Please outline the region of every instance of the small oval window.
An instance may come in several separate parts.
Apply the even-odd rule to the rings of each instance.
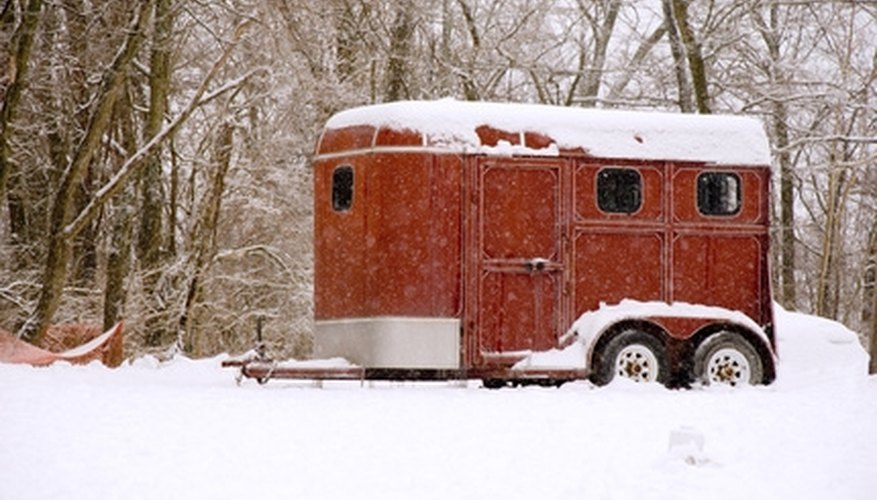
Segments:
[[[699,175],[697,179],[697,200],[698,210],[704,215],[712,215],[727,216],[737,214],[741,207],[741,198],[740,179],[737,174],[728,172],[706,172]]]
[[[597,175],[597,199],[599,210],[610,213],[625,213],[630,214],[639,210],[642,200],[642,182],[640,174],[636,170],[624,168],[607,168],[600,171]]]
[[[332,206],[335,211],[346,211],[352,208],[354,187],[354,174],[353,167],[349,165],[337,166],[333,172],[332,179]]]

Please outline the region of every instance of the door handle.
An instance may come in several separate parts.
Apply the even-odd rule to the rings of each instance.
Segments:
[[[542,258],[534,258],[529,260],[524,263],[524,269],[528,272],[540,272],[544,271],[546,266],[550,262],[546,259]]]

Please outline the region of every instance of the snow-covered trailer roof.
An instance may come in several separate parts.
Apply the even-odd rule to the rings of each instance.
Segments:
[[[354,108],[334,115],[327,123],[325,131],[364,126],[375,129],[370,147],[375,147],[379,130],[408,131],[419,135],[420,146],[467,153],[498,155],[558,156],[563,151],[579,151],[590,156],[617,159],[668,160],[705,162],[709,164],[743,166],[769,166],[771,161],[769,145],[762,123],[751,117],[723,115],[702,115],[647,111],[609,110],[526,104],[472,102],[445,99],[434,101],[405,101]],[[333,152],[320,147],[317,154]]]

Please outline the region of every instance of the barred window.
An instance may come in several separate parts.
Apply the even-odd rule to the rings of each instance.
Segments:
[[[597,199],[599,210],[610,213],[634,213],[641,207],[642,199],[642,180],[639,172],[633,169],[613,168],[607,168],[600,171],[597,176]]]
[[[730,216],[738,213],[741,207],[740,177],[736,174],[727,172],[706,172],[699,175],[697,181],[697,200],[698,210],[704,215]]]

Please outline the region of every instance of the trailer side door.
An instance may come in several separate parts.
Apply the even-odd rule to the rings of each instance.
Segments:
[[[562,327],[563,307],[565,236],[564,169],[562,160],[488,158],[479,160],[473,198],[476,202],[475,226],[476,278],[473,283],[477,303],[473,304],[476,326],[474,364],[484,366],[509,363],[526,350],[543,350],[555,347]]]

